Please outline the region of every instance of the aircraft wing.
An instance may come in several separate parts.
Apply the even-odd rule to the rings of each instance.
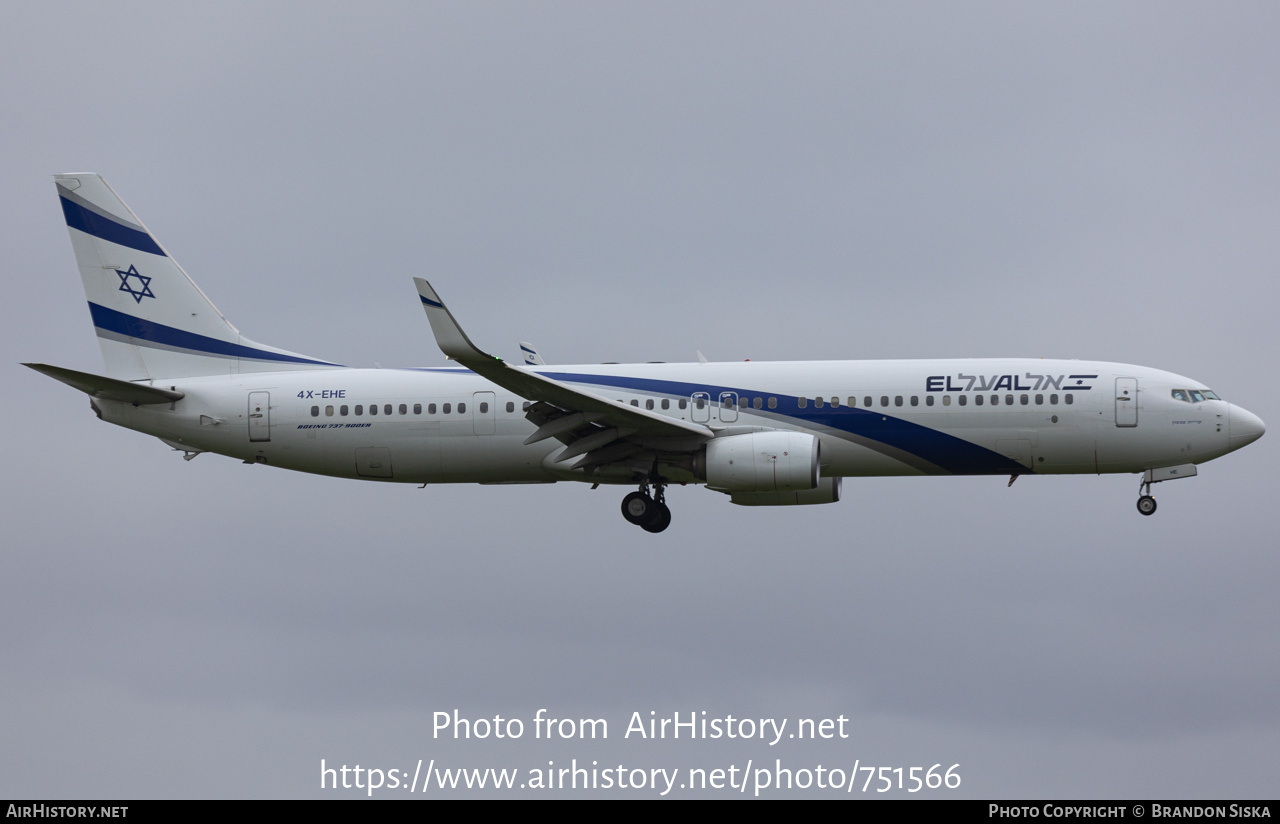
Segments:
[[[24,363],[23,365],[62,382],[93,397],[139,405],[169,403],[182,399],[185,393],[179,391],[169,390],[44,364]]]
[[[535,403],[526,416],[540,427],[525,443],[527,445],[554,436],[568,445],[556,461],[582,456],[572,468],[604,464],[625,459],[645,450],[660,452],[690,452],[714,436],[713,430],[706,426],[668,417],[573,387],[521,367],[514,366],[482,351],[471,342],[429,283],[421,278],[414,278],[420,298],[438,345],[446,356],[499,386]]]

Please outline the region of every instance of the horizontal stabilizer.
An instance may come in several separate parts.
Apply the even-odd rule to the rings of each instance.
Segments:
[[[23,365],[66,384],[95,398],[130,403],[137,405],[171,403],[185,397],[183,392],[159,388],[44,364],[24,363]]]

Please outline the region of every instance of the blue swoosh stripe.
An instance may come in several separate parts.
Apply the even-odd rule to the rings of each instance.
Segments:
[[[423,304],[439,308],[444,308],[443,304],[438,302],[433,301],[424,296],[420,295],[420,298]]]
[[[916,456],[954,474],[1021,474],[1029,472],[1027,467],[1003,455],[949,434],[877,411],[845,407],[834,409],[799,408],[798,398],[769,392],[650,379],[547,372],[539,372],[547,377],[567,382],[601,385],[685,397],[696,391],[709,392],[714,399],[722,392],[734,392],[741,395],[778,397],[778,409],[761,411],[796,419],[803,423],[816,424],[878,442]]]
[[[61,203],[68,226],[113,243],[156,255],[165,256],[164,252],[147,232],[132,227],[85,208],[65,197],[60,197]]]
[[[144,341],[188,350],[194,353],[280,362],[335,366],[340,365],[312,359],[262,350],[186,331],[150,321],[90,302],[89,305],[95,328]]]

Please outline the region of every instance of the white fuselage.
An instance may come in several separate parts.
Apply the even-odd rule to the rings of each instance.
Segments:
[[[928,474],[1029,474],[1134,472],[1211,460],[1256,439],[1262,423],[1247,411],[1216,398],[1187,403],[1174,390],[1202,390],[1200,382],[1159,370],[1115,363],[1018,359],[699,363],[539,367],[538,372],[580,390],[675,418],[708,425],[722,435],[764,429],[805,431],[820,438],[822,477]],[[418,483],[458,482],[519,483],[573,480],[632,483],[633,473],[587,475],[554,462],[563,445],[554,438],[524,445],[535,428],[524,416],[525,400],[460,367],[417,369],[349,369],[269,372],[150,381],[153,386],[179,389],[186,396],[171,404],[134,405],[95,399],[104,420],[151,434],[190,452],[207,451],[294,470],[351,478]],[[666,475],[677,483],[699,480],[674,466]]]

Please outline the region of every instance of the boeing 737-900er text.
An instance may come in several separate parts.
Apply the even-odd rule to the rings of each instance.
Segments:
[[[906,475],[1010,475],[1109,473],[1142,473],[1137,509],[1146,516],[1156,511],[1151,484],[1196,475],[1198,465],[1250,444],[1265,432],[1262,420],[1190,378],[1141,366],[1081,360],[1003,359],[546,365],[528,343],[526,365],[513,365],[483,352],[472,343],[429,283],[414,279],[438,347],[457,365],[409,369],[356,369],[254,342],[229,323],[100,175],[60,174],[55,181],[104,359],[106,377],[37,363],[26,365],[88,394],[93,410],[102,420],[152,435],[191,457],[210,451],[254,463],[347,478],[397,482],[506,484],[569,481],[637,487],[622,499],[623,517],[650,532],[663,532],[672,518],[664,497],[667,484],[703,484],[740,505],[775,506],[837,502],[843,477]]]

